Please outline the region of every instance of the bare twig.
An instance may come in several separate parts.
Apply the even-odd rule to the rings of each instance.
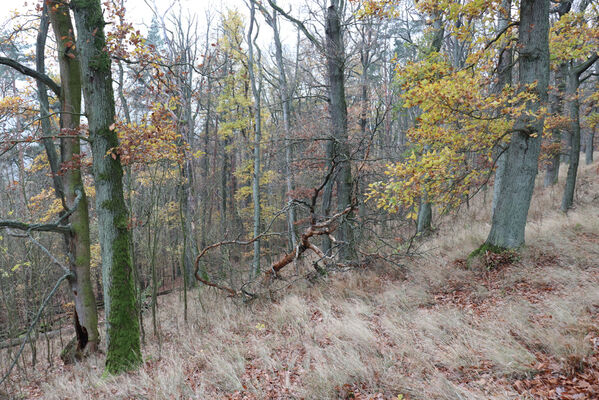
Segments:
[[[61,283],[65,280],[73,277],[73,273],[69,271],[60,277],[53,288],[48,295],[44,300],[41,305],[34,319],[26,332],[20,347],[7,371],[0,381],[0,385],[9,377],[23,351],[25,346],[29,339],[31,333],[37,324],[45,308],[48,304],[51,299],[57,291]]]

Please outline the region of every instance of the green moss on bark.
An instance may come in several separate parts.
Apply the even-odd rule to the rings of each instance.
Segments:
[[[130,252],[130,233],[127,228],[127,211],[123,196],[122,179],[122,168],[118,157],[113,158],[109,152],[118,145],[118,139],[115,132],[108,127],[115,121],[114,98],[110,73],[110,59],[105,50],[104,24],[100,0],[71,0],[71,6],[74,11],[78,36],[77,40],[84,74],[83,84],[92,148],[94,171],[96,182],[96,198],[99,228],[102,248],[103,274],[107,329],[106,335],[107,347],[105,374],[115,374],[134,369],[142,362],[134,285]]]
[[[472,262],[476,259],[481,259],[487,269],[495,269],[503,265],[503,266],[511,264],[519,259],[518,253],[516,250],[493,245],[488,243],[485,243],[470,254],[467,259],[467,266],[471,268]]]
[[[492,253],[499,254],[503,253],[504,252],[509,249],[502,247],[493,245],[488,243],[484,243],[478,248],[469,254],[468,259],[469,261],[475,258],[476,257],[483,255],[488,251]]]
[[[108,318],[109,325],[108,332],[110,339],[106,362],[106,373],[115,374],[134,369],[141,364],[142,360],[140,347],[138,319],[136,313],[136,302],[133,281],[131,261],[129,255],[129,233],[125,230],[121,230],[113,243],[113,270],[111,287],[107,289],[111,299],[110,312]]]

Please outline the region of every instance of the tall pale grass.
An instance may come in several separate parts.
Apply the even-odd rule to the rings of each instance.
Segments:
[[[496,276],[492,286],[480,282],[481,270],[455,267],[453,260],[462,258],[483,242],[488,231],[490,199],[485,203],[482,195],[473,201],[470,209],[441,226],[436,236],[426,244],[426,256],[409,261],[405,280],[385,280],[371,269],[336,274],[319,283],[298,282],[275,302],[260,299],[249,305],[240,305],[211,289],[201,288],[191,296],[190,315],[187,324],[183,319],[181,298],[176,294],[160,297],[158,313],[161,323],[160,343],[149,334],[144,351],[144,365],[136,372],[108,378],[102,376],[102,355],[94,356],[73,366],[41,368],[29,373],[27,381],[13,382],[11,388],[25,397],[36,389],[44,399],[223,399],[237,391],[253,399],[273,398],[272,386],[283,391],[278,398],[328,399],[337,397],[337,388],[346,384],[364,385],[370,393],[383,393],[388,399],[403,394],[415,399],[512,399],[519,396],[509,385],[510,380],[525,377],[533,372],[536,352],[542,351],[564,362],[571,356],[583,357],[593,351],[587,336],[593,325],[592,309],[599,303],[598,245],[591,238],[599,238],[599,202],[592,197],[599,189],[595,166],[581,168],[580,193],[591,193],[577,198],[577,208],[565,215],[559,212],[560,190],[538,187],[533,200],[527,232],[527,245],[519,262]],[[484,312],[437,300],[438,294],[451,294],[457,287],[469,290],[476,301],[485,305]],[[522,283],[536,294],[531,297],[516,288]]]

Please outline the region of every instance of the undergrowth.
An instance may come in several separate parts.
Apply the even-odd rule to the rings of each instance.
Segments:
[[[52,366],[21,369],[5,388],[14,398],[143,399],[193,398],[198,399],[327,399],[332,398],[439,399],[484,399],[549,398],[557,393],[577,393],[584,384],[593,389],[592,366],[599,348],[599,273],[596,262],[599,248],[599,202],[593,197],[599,190],[594,168],[585,168],[581,173],[577,208],[565,215],[558,211],[561,189],[538,189],[534,196],[526,238],[527,246],[517,252],[478,251],[476,265],[463,269],[464,258],[483,241],[489,228],[489,206],[480,198],[458,218],[442,225],[425,246],[425,255],[406,262],[406,269],[400,272],[378,266],[331,274],[313,282],[298,282],[273,301],[264,299],[243,306],[210,288],[201,288],[191,296],[189,321],[184,322],[180,294],[159,297],[160,342],[149,334],[143,349],[144,362],[140,370],[115,377],[102,377],[104,355],[93,356],[72,366],[65,366],[54,356]],[[8,359],[4,351],[2,364]]]

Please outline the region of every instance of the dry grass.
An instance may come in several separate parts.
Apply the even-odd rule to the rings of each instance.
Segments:
[[[582,168],[576,209],[563,216],[558,210],[561,189],[537,190],[530,213],[532,219],[527,230],[527,246],[518,262],[492,273],[477,267],[468,269],[456,263],[482,242],[489,228],[488,206],[479,198],[458,218],[444,225],[426,246],[426,256],[409,261],[405,279],[392,279],[382,271],[364,270],[338,274],[316,284],[298,283],[275,303],[265,300],[242,306],[207,288],[192,296],[188,323],[183,321],[181,300],[177,294],[160,298],[161,344],[149,333],[144,352],[145,365],[139,371],[116,377],[102,378],[102,357],[93,357],[74,366],[55,365],[46,371],[29,372],[27,382],[14,382],[9,387],[17,396],[67,399],[284,398],[328,399],[349,396],[343,385],[383,398],[440,399],[504,399],[525,398],[512,387],[514,381],[534,374],[538,353],[546,354],[567,367],[596,350],[588,337],[598,337],[597,316],[599,309],[599,274],[596,261],[599,254],[599,202],[592,197],[599,193],[596,165]]]

